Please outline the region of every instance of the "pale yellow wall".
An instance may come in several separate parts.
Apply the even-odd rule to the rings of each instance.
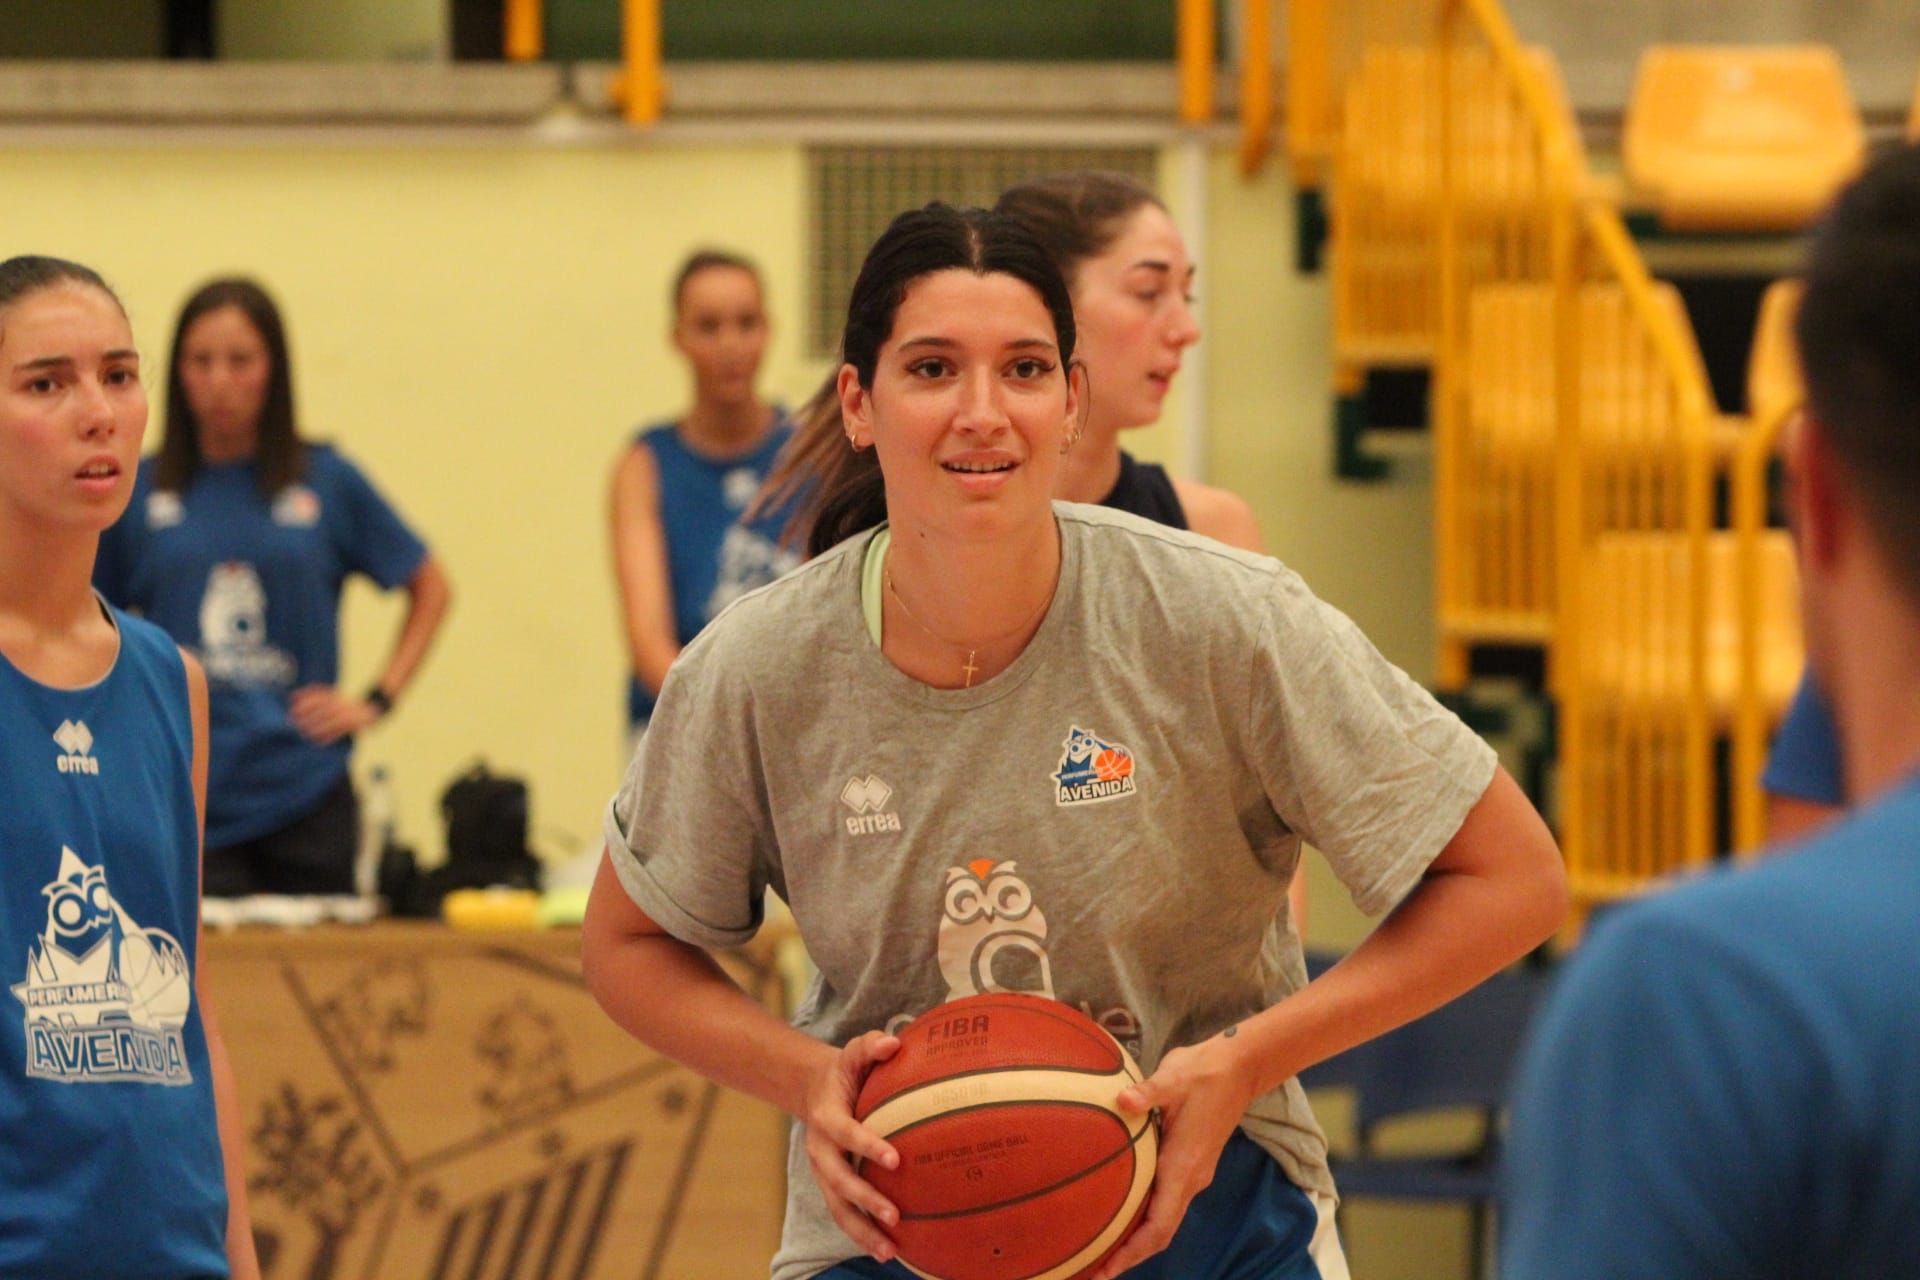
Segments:
[[[188,146],[168,149],[0,150],[0,189],[8,190],[7,248],[76,256],[107,273],[129,303],[155,395],[154,438],[172,313],[192,286],[213,272],[252,271],[276,292],[289,319],[301,416],[309,431],[334,440],[363,465],[442,557],[456,587],[455,609],[423,674],[392,719],[362,740],[355,763],[391,766],[405,835],[438,853],[438,789],[475,754],[531,779],[536,822],[588,840],[619,773],[624,673],[605,546],[605,483],[616,449],[639,418],[672,411],[683,397],[683,372],[665,344],[667,283],[679,257],[697,242],[744,246],[764,263],[776,325],[763,385],[791,399],[808,390],[819,372],[797,355],[803,195],[799,152],[791,146],[609,149]],[[348,686],[360,688],[390,644],[398,600],[353,592],[344,640]]]
[[[98,265],[123,290],[149,363],[157,435],[168,331],[179,300],[212,272],[252,271],[280,297],[289,320],[303,423],[359,460],[441,556],[456,586],[455,610],[425,671],[392,720],[362,740],[356,766],[390,766],[404,835],[437,857],[442,837],[435,802],[443,783],[475,755],[530,778],[537,824],[587,842],[621,763],[623,661],[604,534],[606,473],[631,424],[681,405],[684,373],[666,345],[665,288],[678,258],[697,242],[740,247],[763,263],[776,324],[763,387],[790,402],[803,398],[822,372],[799,342],[806,212],[800,145],[615,146],[322,144],[292,139],[270,145],[178,144],[0,148],[0,188],[9,192],[7,249],[61,253]],[[1196,247],[1210,330],[1203,341],[1213,477],[1252,499],[1274,550],[1362,623],[1389,656],[1425,675],[1430,644],[1424,484],[1355,487],[1331,479],[1327,427],[1326,301],[1323,281],[1298,279],[1291,268],[1290,194],[1276,176],[1245,183],[1223,149],[1207,167],[1207,233]],[[351,592],[345,636],[347,683],[357,689],[384,655],[399,617],[398,599]],[[1148,456],[1178,458],[1179,432],[1169,425],[1134,438]]]

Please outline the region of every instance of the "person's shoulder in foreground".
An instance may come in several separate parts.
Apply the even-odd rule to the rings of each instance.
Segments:
[[[1912,936],[1920,904],[1920,779],[1816,840],[1752,868],[1711,875],[1603,916],[1570,962],[1537,1028],[1518,1077],[1503,1192],[1502,1274],[1512,1278],[1920,1276],[1920,1043],[1920,950]]]

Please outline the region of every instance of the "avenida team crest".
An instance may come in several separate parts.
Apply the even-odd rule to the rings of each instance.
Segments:
[[[182,945],[163,930],[144,928],[126,914],[109,890],[103,866],[84,864],[72,849],[62,847],[58,876],[42,890],[48,901],[45,928],[28,949],[25,978],[10,989],[24,1008],[27,1076],[66,1082],[135,1081],[184,1086],[193,1082],[181,1034],[192,1000],[192,976]]]
[[[1056,783],[1056,804],[1060,806],[1080,805],[1104,802],[1133,794],[1136,789],[1134,754],[1124,745],[1106,741],[1077,726],[1072,726],[1064,743],[1059,768],[1052,776]]]

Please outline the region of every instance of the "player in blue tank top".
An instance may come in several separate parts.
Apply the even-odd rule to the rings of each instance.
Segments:
[[[421,541],[354,465],[331,447],[303,442],[297,433],[288,346],[278,308],[257,283],[217,280],[196,291],[181,310],[173,345],[167,432],[159,455],[142,463],[129,511],[103,538],[94,581],[111,602],[139,611],[202,659],[211,684],[213,737],[207,834],[206,891],[211,896],[351,893],[360,826],[348,769],[353,736],[378,721],[414,677],[447,610],[450,592],[444,575]],[[355,696],[338,689],[340,591],[351,573],[408,593],[408,608],[392,653],[368,692]]]
[[[740,521],[792,431],[784,411],[760,398],[754,385],[769,333],[760,277],[752,263],[732,253],[704,249],[688,258],[675,277],[673,343],[689,363],[694,401],[683,417],[638,432],[615,466],[611,497],[613,553],[631,664],[628,701],[630,728],[644,728],[665,674],[678,652],[719,610],[740,594],[771,581],[798,563],[798,554],[778,543],[782,514]]]
[[[108,608],[89,582],[100,534],[126,507],[148,412],[130,327],[118,300],[90,269],[55,259],[19,257],[0,264],[0,726],[0,839],[0,969],[11,996],[0,1029],[0,1276],[42,1279],[258,1277],[241,1169],[239,1120],[225,1048],[200,989],[199,870],[208,742],[207,679],[158,628]]]

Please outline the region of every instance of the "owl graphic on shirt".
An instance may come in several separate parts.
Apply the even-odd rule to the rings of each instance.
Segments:
[[[1047,922],[1027,882],[1019,876],[1015,862],[980,859],[948,869],[937,942],[940,968],[948,987],[948,999],[984,993],[1018,992],[1054,998],[1054,992],[1046,946]]]

